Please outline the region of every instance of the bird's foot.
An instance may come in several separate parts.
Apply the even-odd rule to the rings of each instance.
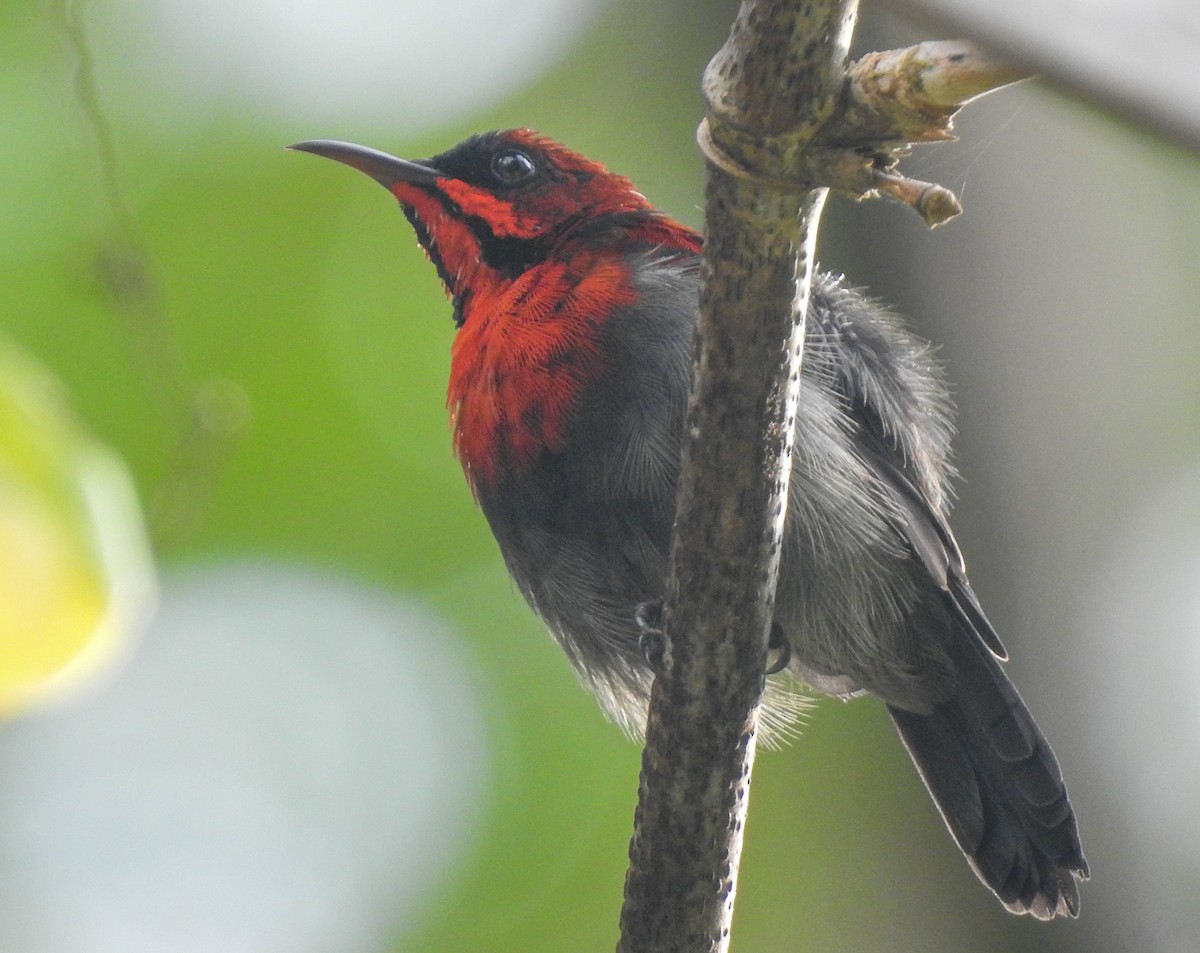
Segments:
[[[771,627],[768,645],[768,652],[773,651],[777,653],[774,661],[769,663],[765,671],[765,675],[774,675],[786,669],[791,659],[791,648],[790,643],[781,626],[773,622]]]
[[[664,601],[660,598],[641,603],[635,608],[634,619],[639,631],[639,648],[644,658],[656,674],[663,670],[666,650],[666,640],[662,627]]]

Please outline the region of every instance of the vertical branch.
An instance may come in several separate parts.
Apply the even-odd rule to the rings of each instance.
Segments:
[[[806,172],[804,151],[841,96],[855,0],[803,2],[745,0],[726,44],[713,60],[704,78],[709,110],[700,138],[710,165],[696,378],[689,414],[664,616],[666,651],[652,695],[618,951],[725,951],[728,946],[786,506],[791,447],[816,226],[825,193]]]

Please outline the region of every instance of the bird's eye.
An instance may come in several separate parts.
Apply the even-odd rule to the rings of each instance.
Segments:
[[[514,185],[532,178],[536,173],[536,167],[532,159],[524,152],[513,149],[497,152],[493,157],[491,163],[491,171],[495,178],[506,185]]]

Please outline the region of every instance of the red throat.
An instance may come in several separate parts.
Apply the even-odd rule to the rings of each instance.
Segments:
[[[451,213],[437,197],[424,189],[399,181],[390,190],[403,206],[409,207],[431,235],[436,235],[442,281],[457,287],[464,287],[474,282],[475,271],[481,266],[478,241],[462,217]]]
[[[589,251],[576,253],[567,261],[552,258],[509,281],[497,275],[478,275],[466,307],[465,322],[453,342],[448,393],[456,452],[474,492],[526,470],[542,452],[562,452],[570,416],[580,393],[599,370],[599,336],[604,323],[616,309],[634,302],[628,266],[620,256]]]
[[[454,302],[460,327],[452,346],[448,395],[455,449],[475,494],[526,472],[544,453],[562,453],[580,395],[601,370],[600,339],[605,322],[619,309],[635,302],[629,254],[698,254],[700,236],[656,212],[627,179],[608,173],[602,166],[527,132],[515,131],[491,138],[476,138],[422,167],[423,175],[390,183],[391,190],[402,205]],[[522,157],[533,181],[512,187],[490,170],[497,157]],[[465,168],[462,178],[449,170]],[[486,144],[482,156],[471,153]]]

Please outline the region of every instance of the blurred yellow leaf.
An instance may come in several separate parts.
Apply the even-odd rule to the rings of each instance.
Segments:
[[[0,716],[8,715],[72,687],[120,656],[148,615],[155,587],[151,556],[131,481],[120,460],[86,433],[71,414],[61,391],[50,374],[9,343],[0,339]]]

